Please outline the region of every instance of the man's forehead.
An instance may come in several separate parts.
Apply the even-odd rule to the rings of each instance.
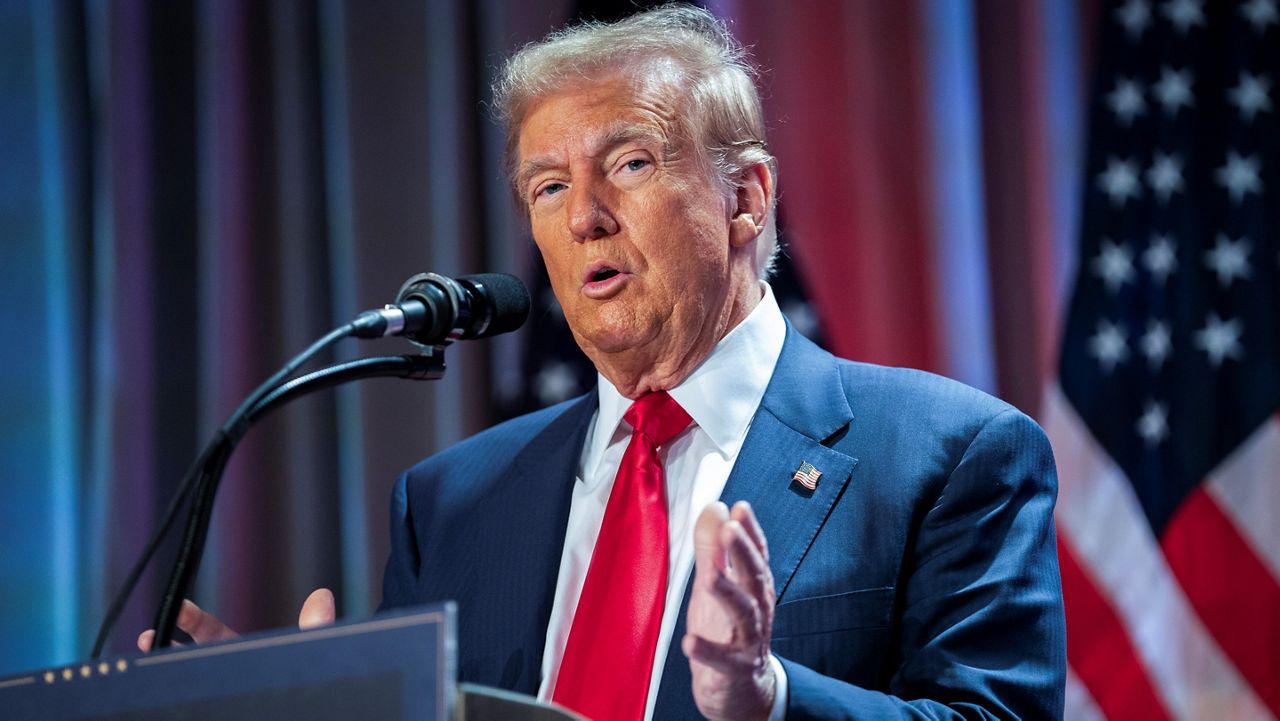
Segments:
[[[535,148],[536,140],[530,143],[529,151],[538,152],[572,146],[591,155],[602,153],[620,145],[636,142],[665,144],[669,137],[669,131],[656,118],[618,117],[599,125],[585,124],[572,126],[565,128],[566,132],[553,137],[547,148]]]
[[[519,130],[520,175],[525,175],[528,168],[563,159],[564,153],[575,152],[595,157],[621,145],[633,143],[655,144],[665,147],[672,142],[675,106],[671,99],[643,88],[614,87],[610,88],[581,87],[574,91],[556,93],[537,103],[525,117]]]

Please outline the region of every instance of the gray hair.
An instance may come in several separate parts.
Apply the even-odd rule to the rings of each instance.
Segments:
[[[690,103],[684,130],[695,139],[727,190],[740,186],[742,170],[763,162],[776,183],[776,160],[767,150],[762,106],[754,80],[758,73],[749,61],[747,51],[729,32],[723,23],[704,9],[673,3],[611,23],[589,22],[553,32],[542,41],[526,45],[507,61],[493,89],[495,115],[507,127],[506,164],[513,186],[518,158],[519,130],[529,109],[539,100],[570,85],[623,69],[664,60],[677,66]],[[757,250],[757,268],[761,278],[767,278],[772,269],[777,243],[775,209],[771,206]]]

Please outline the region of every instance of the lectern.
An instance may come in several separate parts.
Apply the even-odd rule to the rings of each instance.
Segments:
[[[562,710],[504,692],[456,684],[455,605],[447,603],[309,630],[256,634],[231,641],[58,667],[0,679],[0,717],[35,721],[282,721],[323,719],[337,721],[423,721],[550,720],[578,718]]]

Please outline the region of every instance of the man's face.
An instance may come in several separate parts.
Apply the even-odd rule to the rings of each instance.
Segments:
[[[544,258],[553,287],[578,343],[612,382],[611,366],[650,367],[677,383],[705,357],[724,334],[743,317],[744,288],[754,288],[754,243],[745,248],[729,242],[733,199],[680,128],[684,94],[668,85],[615,75],[605,80],[577,85],[537,102],[526,116],[520,130],[517,187],[528,205],[533,236]],[[665,384],[658,381],[619,390],[643,392]]]

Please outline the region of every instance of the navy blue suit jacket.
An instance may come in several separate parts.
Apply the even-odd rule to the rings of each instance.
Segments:
[[[1060,718],[1065,678],[1065,631],[1052,516],[1057,480],[1046,436],[1029,418],[1001,401],[936,375],[838,360],[789,328],[781,357],[721,498],[727,503],[749,500],[767,536],[777,597],[772,646],[789,679],[788,718]],[[489,429],[410,468],[397,482],[392,501],[392,550],[384,581],[384,608],[454,598],[459,608],[459,678],[467,681],[536,694],[574,480],[597,396],[592,393]],[[689,666],[679,647],[686,613],[682,608],[664,670],[655,719],[699,718],[692,696]],[[817,488],[810,493],[790,478],[802,460],[823,472]]]

